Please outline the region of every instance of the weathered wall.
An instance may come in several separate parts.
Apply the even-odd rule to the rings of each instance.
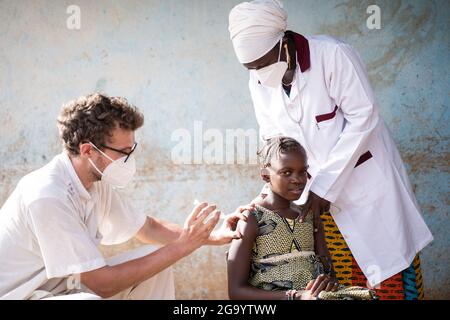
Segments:
[[[248,75],[235,59],[227,29],[228,11],[239,1],[190,1],[184,0],[138,1],[12,1],[2,0],[0,4],[0,157],[0,205],[4,202],[22,175],[44,164],[60,151],[55,122],[61,103],[94,90],[124,96],[142,109],[146,117],[145,127],[139,132],[138,178],[129,192],[139,208],[150,214],[181,223],[190,210],[194,198],[216,202],[226,213],[249,201],[261,189],[256,167],[247,165],[174,165],[169,157],[176,142],[171,141],[171,135],[176,129],[185,128],[191,132],[194,140],[194,121],[202,121],[203,130],[214,128],[225,136],[226,129],[257,129],[247,85]],[[450,298],[450,264],[448,227],[449,135],[449,35],[450,9],[448,1],[358,1],[284,1],[288,11],[290,28],[305,34],[327,33],[344,39],[358,49],[365,62],[384,117],[388,124],[406,162],[425,219],[436,240],[423,251],[422,258],[427,298]],[[175,266],[178,298],[226,298],[225,248],[208,248],[201,249]],[[81,30],[69,30],[66,26],[67,6],[77,4],[81,10]],[[375,3],[381,8],[381,30],[368,30],[366,8]],[[108,255],[138,244],[131,242],[119,247],[103,249]]]

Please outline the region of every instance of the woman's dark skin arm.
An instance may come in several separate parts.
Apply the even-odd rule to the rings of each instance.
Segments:
[[[317,232],[314,233],[314,243],[315,251],[316,255],[322,258],[324,265],[325,268],[330,268],[331,273],[331,277],[324,276],[325,278],[320,285],[315,283],[314,283],[312,288],[313,292],[318,289],[321,289],[327,291],[336,291],[338,286],[338,282],[335,276],[334,268],[333,268],[331,256],[329,252],[326,244],[324,227],[322,221],[320,220],[317,226]]]
[[[254,216],[246,212],[248,214],[248,218],[247,222],[240,220],[236,229],[242,234],[242,239],[233,240],[231,244],[227,259],[228,283],[228,288],[229,298],[233,300],[281,300],[286,299],[286,295],[285,291],[268,291],[251,286],[248,282],[250,269],[251,253],[252,247],[257,234],[257,222]]]

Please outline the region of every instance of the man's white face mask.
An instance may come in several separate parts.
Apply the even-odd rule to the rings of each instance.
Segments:
[[[288,68],[288,64],[284,61],[280,61],[282,43],[282,39],[280,39],[279,52],[278,61],[277,62],[263,68],[256,70],[254,70],[258,79],[262,85],[267,87],[276,88],[281,85],[282,79],[285,73]]]
[[[92,146],[104,156],[112,162],[105,168],[102,173],[89,157],[88,159],[91,164],[95,169],[101,176],[101,180],[109,184],[113,187],[118,188],[123,188],[131,182],[133,178],[136,171],[135,160],[134,155],[132,154],[120,158],[116,160],[112,159],[93,144],[94,143],[89,142]]]

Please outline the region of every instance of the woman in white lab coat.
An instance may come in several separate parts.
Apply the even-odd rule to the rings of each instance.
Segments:
[[[351,46],[337,39],[327,36],[305,36],[286,30],[287,14],[277,0],[258,0],[239,4],[231,10],[229,31],[238,60],[250,71],[249,87],[262,139],[278,135],[290,136],[299,141],[307,151],[309,163],[309,183],[300,200],[314,211],[317,225],[322,217],[337,278],[342,284],[375,286],[381,299],[418,299],[424,297],[418,254],[433,238],[421,215],[401,158],[381,116],[363,64],[359,55]]]

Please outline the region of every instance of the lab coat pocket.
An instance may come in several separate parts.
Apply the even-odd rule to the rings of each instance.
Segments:
[[[353,170],[343,189],[347,202],[353,206],[359,206],[371,203],[383,196],[386,190],[385,181],[385,176],[376,160],[369,151],[361,156]]]
[[[339,107],[335,106],[333,111],[328,113],[320,114],[315,116],[316,125],[319,130],[321,129],[334,123],[334,119],[335,119],[338,108]]]

